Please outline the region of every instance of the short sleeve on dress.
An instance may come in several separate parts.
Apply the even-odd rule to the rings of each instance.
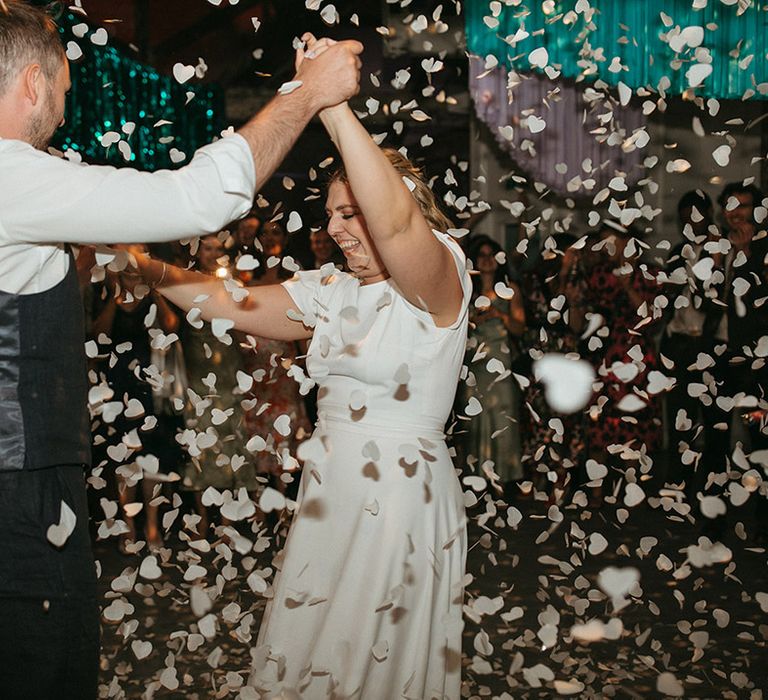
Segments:
[[[463,295],[461,307],[456,319],[450,326],[440,327],[445,330],[452,330],[460,327],[467,314],[472,293],[472,282],[467,267],[466,256],[457,241],[449,235],[432,230],[432,232],[442,244],[446,246],[450,252],[461,284]],[[422,320],[434,325],[434,319],[427,311],[412,304],[406,300],[404,300],[408,309]]]
[[[321,286],[321,281],[324,274],[323,270],[317,270],[299,271],[292,278],[281,283],[303,316],[313,317],[316,315],[317,303]]]

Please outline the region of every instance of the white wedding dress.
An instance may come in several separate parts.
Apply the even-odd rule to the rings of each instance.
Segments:
[[[307,358],[308,373],[319,384],[319,423],[312,437],[298,451],[304,462],[298,506],[280,559],[273,591],[259,634],[249,685],[266,698],[353,698],[360,700],[460,698],[463,577],[466,557],[465,518],[461,488],[442,433],[451,408],[464,355],[471,284],[461,248],[447,234],[438,237],[451,250],[461,282],[465,294],[458,318],[449,328],[437,328],[428,314],[405,301],[392,280],[362,286],[352,275],[331,268],[299,273],[284,285],[307,321],[315,326]]]

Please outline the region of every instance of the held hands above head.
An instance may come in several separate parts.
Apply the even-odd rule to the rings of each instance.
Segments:
[[[334,43],[326,42],[322,54],[310,59],[303,54],[294,79],[294,89],[281,91],[271,102],[236,132],[248,143],[254,161],[255,191],[259,190],[283,160],[303,129],[315,114],[322,109],[344,102],[358,92],[361,62],[358,56],[364,49],[359,42],[350,40]]]
[[[309,32],[305,32],[300,38],[306,44],[305,48],[297,48],[295,62],[298,80],[302,72],[310,69],[313,64],[319,64],[334,58],[332,54],[345,44],[349,43],[361,46],[358,42],[339,42],[326,37],[318,39]],[[335,100],[333,95],[325,94],[326,103],[320,111],[320,116],[326,115],[338,108],[345,108],[349,99],[359,91],[359,74],[360,60],[356,59],[358,68],[357,79],[358,83],[354,91],[342,99]]]
[[[302,82],[302,89],[308,90],[312,97],[313,106],[316,111],[345,102],[359,92],[359,85],[361,62],[358,56],[363,50],[363,45],[353,39],[339,42],[326,38],[318,40],[311,34],[305,33],[301,39],[307,42],[307,49],[298,48],[295,62],[296,70],[295,80]]]
[[[314,60],[331,47],[336,46],[339,42],[330,38],[326,37],[318,39],[310,32],[305,32],[301,37],[301,41],[305,43],[305,47],[299,46],[296,52],[295,61],[295,69],[298,73],[305,59],[308,60]]]
[[[432,232],[433,228],[443,232],[451,225],[440,212],[431,191],[414,166],[395,150],[389,155],[377,146],[345,101],[334,104],[329,98],[331,105],[320,112],[320,117],[343,162],[343,169],[333,178],[329,187],[326,208],[329,217],[328,232],[340,247],[356,277],[365,285],[391,277],[409,302],[430,314],[437,326],[450,326],[457,318],[461,307],[463,291],[458,274],[451,273],[455,266],[451,252]],[[309,64],[323,60],[340,46],[329,39],[317,40],[308,32],[301,37],[307,44],[306,50],[297,51],[296,63],[300,72]]]

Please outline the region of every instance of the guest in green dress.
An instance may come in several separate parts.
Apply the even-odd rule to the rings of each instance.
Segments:
[[[525,330],[525,315],[518,286],[510,278],[505,254],[500,245],[488,236],[478,235],[469,242],[469,255],[473,265],[473,297],[470,309],[470,328],[466,361],[469,371],[464,387],[460,412],[470,419],[462,421],[456,430],[460,451],[464,459],[478,472],[488,474],[490,466],[497,475],[506,493],[510,493],[514,483],[522,478],[520,428],[519,424],[521,395],[519,386],[512,373],[512,365],[519,353],[516,340]]]

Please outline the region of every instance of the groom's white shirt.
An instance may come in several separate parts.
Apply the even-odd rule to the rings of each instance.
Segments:
[[[37,150],[23,141],[0,139],[0,291],[15,294],[30,294],[47,290],[63,279],[68,269],[69,257],[64,244],[152,243],[177,240],[181,238],[217,232],[228,223],[245,215],[251,209],[255,187],[254,163],[248,144],[241,136],[235,134],[199,149],[189,164],[177,170],[148,173],[128,168],[76,164]]]

